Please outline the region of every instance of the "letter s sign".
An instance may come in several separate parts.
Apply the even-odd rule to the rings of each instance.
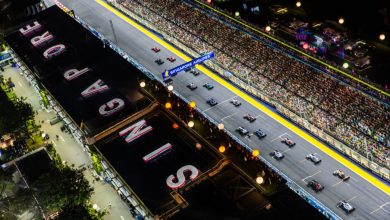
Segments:
[[[186,182],[186,173],[187,175],[189,174],[190,181],[194,180],[199,174],[199,170],[195,167],[191,165],[187,165],[182,167],[177,171],[177,179],[174,175],[170,175],[167,179],[166,182],[169,188],[170,187],[172,189],[176,189],[180,188],[184,186]]]

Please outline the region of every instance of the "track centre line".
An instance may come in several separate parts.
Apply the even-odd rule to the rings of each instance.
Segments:
[[[229,90],[269,116],[313,145],[331,157],[351,170],[388,195],[390,195],[390,187],[385,183],[378,179],[367,171],[342,156],[329,147],[322,143],[293,124],[257,101],[249,95],[234,86],[206,68],[204,66],[198,65],[197,69],[199,70]],[[94,0],[99,4],[137,29],[182,59],[187,62],[192,59],[171,45],[149,31],[117,10],[101,0]]]

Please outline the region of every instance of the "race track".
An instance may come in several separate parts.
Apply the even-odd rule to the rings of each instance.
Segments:
[[[258,148],[260,152],[266,159],[313,195],[320,201],[331,209],[342,218],[351,219],[376,219],[381,220],[390,219],[390,196],[326,154],[251,104],[245,101],[229,90],[204,74],[195,77],[191,73],[181,72],[174,79],[174,89],[189,100],[194,100],[199,108],[217,121],[224,123],[226,129],[235,134],[245,143],[254,148]],[[67,7],[74,10],[77,15],[102,34],[109,39],[161,79],[161,73],[166,69],[182,64],[184,61],[143,33],[93,0],[59,0]],[[254,136],[250,138],[242,138],[234,130],[241,125],[251,132],[259,128],[267,133],[267,137],[261,140]],[[347,200],[357,209],[351,214],[347,215],[340,209],[336,207],[336,203],[341,200]],[[322,192],[316,193],[306,186],[306,182],[312,178],[318,181],[326,187]],[[336,169],[340,169],[352,177],[348,182],[344,182],[331,174]],[[279,162],[267,155],[275,148],[283,152],[286,157]],[[307,153],[317,153],[323,161],[317,165],[305,159]],[[279,141],[283,137],[288,137],[296,142],[296,146],[290,149]],[[249,113],[257,118],[256,122],[250,123],[243,119],[243,115]],[[214,98],[220,103],[211,108],[205,101],[210,98]],[[240,107],[234,107],[229,101],[235,97],[243,103]],[[207,82],[211,83],[216,87],[209,91],[201,86]],[[191,81],[199,87],[193,91],[186,87]],[[177,58],[177,62],[171,63],[165,59],[172,55]],[[160,66],[153,61],[158,58],[162,58],[166,62]],[[155,46],[161,47],[160,53],[155,53],[150,49]],[[113,30],[110,24],[110,19],[113,24]]]

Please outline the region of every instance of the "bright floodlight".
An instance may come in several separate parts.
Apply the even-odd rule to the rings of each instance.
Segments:
[[[345,22],[343,18],[341,18],[338,20],[339,24],[343,24]]]
[[[260,184],[264,183],[264,181],[263,177],[259,176],[256,178],[256,183]]]
[[[265,30],[268,32],[272,29],[271,28],[270,26],[266,26]]]
[[[200,143],[196,143],[195,147],[197,148],[195,149],[201,150],[202,149],[202,145]]]
[[[189,121],[188,124],[188,125],[190,128],[194,127],[194,122],[193,121]]]
[[[166,102],[165,107],[165,108],[170,109],[172,106],[170,102]]]
[[[235,12],[235,16],[237,17],[241,14],[238,12],[239,11]]]
[[[146,83],[143,81],[140,82],[140,87],[143,88],[146,86]]]
[[[253,150],[252,154],[255,158],[256,157],[259,155],[259,150],[255,149],[256,150]]]
[[[225,146],[220,146],[219,148],[219,152],[222,153],[224,153],[226,149]]]
[[[299,1],[297,1],[296,4],[297,7],[300,7],[301,6],[301,2]]]
[[[218,128],[219,130],[223,130],[224,129],[224,125],[225,124],[222,123],[218,124]]]
[[[344,63],[343,66],[344,69],[346,69],[350,66],[349,65],[348,63]]]
[[[196,102],[195,101],[191,101],[189,104],[191,108],[195,108],[196,106]]]
[[[385,40],[385,35],[384,34],[380,34],[379,37],[380,40]]]
[[[173,86],[171,85],[168,86],[168,91],[173,91]]]

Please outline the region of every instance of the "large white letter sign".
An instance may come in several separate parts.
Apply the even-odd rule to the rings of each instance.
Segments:
[[[189,177],[191,181],[195,179],[199,174],[199,170],[195,167],[191,165],[187,165],[182,167],[177,171],[177,179],[174,175],[170,175],[167,179],[166,182],[169,188],[170,187],[172,189],[177,189],[183,187],[186,182],[186,179],[185,174],[187,174],[187,176],[190,172],[190,176]]]
[[[71,69],[65,72],[64,74],[64,78],[68,80],[69,81],[74,79],[80,76],[85,73],[90,71],[92,69],[86,68],[85,68],[81,70],[73,69]]]
[[[169,143],[166,144],[152,152],[143,157],[144,162],[146,163],[155,158],[159,156],[172,149],[172,145]]]
[[[19,29],[19,32],[24,35],[27,35],[33,31],[38,29],[41,28],[41,24],[40,24],[36,21],[34,21],[32,25],[27,25],[24,27]]]
[[[142,120],[130,126],[119,132],[119,135],[123,137],[124,136],[126,136],[125,139],[126,142],[129,143],[134,140],[143,135],[154,129],[150,126],[147,126],[145,120]]]
[[[123,100],[119,98],[115,98],[106,103],[99,107],[99,113],[103,116],[110,116],[123,108],[125,104]]]
[[[108,89],[109,89],[109,87],[103,83],[105,82],[100,79],[98,80],[82,92],[81,93],[82,96],[85,97],[85,98],[90,96],[99,92],[102,92]]]
[[[44,34],[33,37],[30,41],[36,48],[38,46],[45,42],[50,40],[53,39],[53,35],[51,34],[50,34],[47,30]]]
[[[57,44],[57,45],[51,47],[44,51],[43,55],[46,59],[50,59],[54,57],[59,55],[65,51],[66,49],[65,45],[61,44]]]

